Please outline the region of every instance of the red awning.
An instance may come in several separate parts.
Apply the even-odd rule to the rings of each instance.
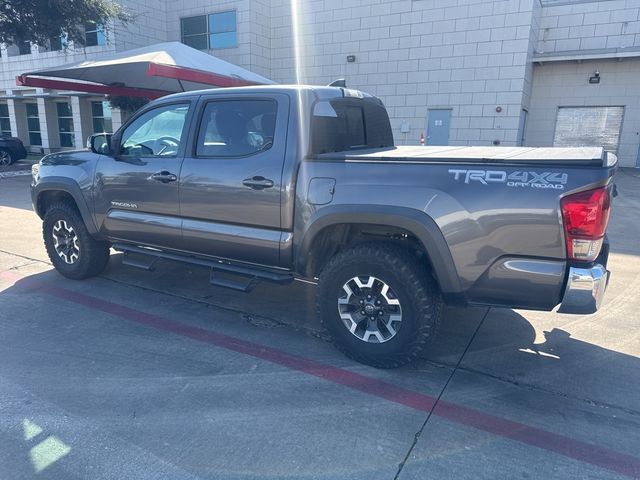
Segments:
[[[266,84],[271,84],[275,82],[235,65],[177,42],[166,42],[124,52],[92,60],[78,62],[22,74],[16,78],[17,85],[62,90],[67,90],[103,94],[146,97],[151,99],[172,93],[214,87],[227,87]]]

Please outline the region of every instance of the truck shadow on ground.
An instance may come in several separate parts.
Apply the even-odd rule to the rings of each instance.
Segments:
[[[184,339],[160,332],[151,332],[142,341],[137,331],[133,342],[127,339],[130,322],[106,322],[98,317],[74,312],[78,307],[44,295],[32,304],[29,292],[37,292],[39,285],[53,285],[74,292],[106,298],[114,282],[131,287],[139,282],[138,273],[120,265],[115,255],[104,277],[80,283],[64,279],[52,270],[22,278],[0,294],[0,334],[9,348],[0,356],[4,378],[65,413],[91,420],[91,405],[105,405],[98,426],[109,433],[109,418],[114,421],[113,433],[121,432],[126,422],[140,429],[139,420],[127,419],[128,409],[149,403],[147,386],[152,390],[172,377],[206,378],[216,374],[197,346],[175,349],[166,346],[173,343],[184,345]],[[640,382],[640,362],[638,358],[575,339],[560,328],[554,328],[540,335],[527,319],[513,310],[496,310],[486,315],[486,309],[466,309],[448,308],[446,321],[429,355],[414,364],[389,372],[368,369],[366,374],[419,391],[428,383],[426,364],[449,368],[455,366],[463,353],[460,368],[476,375],[485,393],[495,387],[498,396],[501,382],[560,397],[637,415],[636,393]],[[241,300],[234,297],[232,292],[202,285],[202,271],[170,265],[152,274],[141,272],[145,278],[144,288],[166,293],[244,313],[247,325],[240,328],[255,337],[256,330],[273,329],[264,337],[267,347],[288,351],[292,347],[313,352],[322,340],[302,333],[320,330],[313,311],[313,285],[295,284],[287,287],[263,286]],[[0,423],[15,419],[13,426],[3,425],[0,441],[8,446],[0,473],[11,464],[12,478],[29,478],[35,467],[23,421],[39,421],[29,416],[30,404],[13,402],[15,410]],[[180,446],[166,443],[156,455],[179,466],[183,460]],[[337,350],[327,363],[345,368],[359,368],[356,364],[346,361]],[[200,327],[215,331],[221,326],[217,320],[203,317],[198,319]],[[506,401],[515,409],[528,408],[516,395]],[[65,475],[53,461],[44,472],[51,475]],[[193,417],[185,413],[183,431],[196,427]],[[195,409],[202,409],[202,399],[197,394],[192,399]],[[167,298],[167,318],[172,318],[172,299]],[[469,398],[477,394],[478,384],[469,386]],[[144,291],[133,288],[130,295],[144,296]],[[304,319],[304,326],[294,324],[295,319]],[[46,415],[58,415],[56,411],[45,411]],[[132,380],[142,387],[132,389]],[[144,361],[139,360],[140,351],[144,351]],[[187,398],[183,412],[189,411]],[[174,284],[176,291],[166,291]],[[251,321],[251,316],[265,321]],[[121,302],[116,295],[112,302]],[[48,307],[51,314],[42,313]]]
[[[552,322],[547,330],[536,329],[524,315],[510,309],[465,308],[446,306],[439,332],[425,356],[415,364],[404,369],[403,376],[412,375],[412,370],[420,371],[422,361],[445,367],[456,367],[517,385],[525,385],[561,395],[609,406],[614,406],[640,413],[635,395],[620,395],[624,392],[640,394],[640,358],[622,353],[574,338],[562,326],[573,321],[577,317],[550,313],[545,315],[556,315],[558,322]],[[280,286],[264,283],[248,294],[210,286],[207,281],[209,271],[171,262],[161,262],[155,271],[148,272],[121,265],[119,255],[112,255],[109,267],[100,281],[138,287],[140,296],[147,290],[227,310],[238,314],[250,330],[283,328],[299,332],[301,342],[304,337],[314,337],[319,341],[329,341],[316,315],[314,285],[297,282],[287,286]],[[43,281],[59,283],[61,278],[55,271],[34,276]],[[65,288],[73,288],[77,283],[63,279]],[[204,327],[214,329],[217,325],[205,322]],[[342,361],[342,355],[336,351],[336,357]]]
[[[467,308],[446,306],[440,331],[421,361],[454,368],[459,362],[461,368],[515,384],[522,384],[559,394],[606,405],[617,405],[640,412],[631,396],[622,397],[615,392],[629,391],[629,385],[639,385],[636,392],[640,397],[640,359],[574,338],[561,326],[574,322],[578,316],[545,313],[546,320],[556,319],[547,329],[535,328],[523,313],[510,309]],[[249,325],[255,328],[287,327],[324,340],[328,339],[316,315],[315,285],[298,282],[285,286],[263,283],[247,294],[208,285],[208,270],[171,262],[160,262],[153,273],[121,265],[121,254],[112,255],[109,267],[103,276],[112,281],[179,297],[238,312]]]

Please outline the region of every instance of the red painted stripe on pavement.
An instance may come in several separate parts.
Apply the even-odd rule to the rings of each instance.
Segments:
[[[0,272],[0,279],[16,282],[21,286],[57,297],[99,311],[152,327],[257,358],[399,404],[424,412],[430,412],[436,402],[434,397],[416,392],[363,375],[321,363],[276,349],[223,334],[188,325],[88,295],[55,286],[47,282],[25,278],[11,272]],[[533,446],[589,464],[634,478],[640,478],[640,459],[633,456],[489,414],[464,406],[441,400],[432,414],[450,421]]]

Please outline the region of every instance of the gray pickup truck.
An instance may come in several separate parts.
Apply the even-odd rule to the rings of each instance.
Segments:
[[[530,309],[592,314],[599,306],[608,281],[606,232],[617,159],[599,148],[395,147],[387,112],[379,99],[359,91],[335,87],[270,86],[208,90],[170,95],[146,105],[113,135],[93,135],[89,150],[48,154],[33,168],[32,205],[43,221],[44,244],[55,268],[66,277],[80,279],[99,274],[108,263],[110,248],[124,252],[123,263],[150,270],[159,258],[210,267],[212,284],[247,291],[259,281],[286,283],[300,277],[317,281],[317,306],[322,322],[339,348],[353,359],[379,367],[397,367],[419,356],[437,331],[444,303]]]

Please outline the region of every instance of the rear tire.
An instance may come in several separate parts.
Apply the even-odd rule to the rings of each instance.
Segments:
[[[395,368],[419,358],[435,335],[441,319],[442,309],[442,300],[436,283],[427,270],[410,252],[393,245],[369,243],[355,246],[342,251],[332,258],[320,274],[317,295],[317,308],[322,322],[338,349],[351,358],[359,362],[380,368]]]
[[[107,265],[110,256],[109,243],[94,239],[89,233],[77,209],[69,203],[63,202],[51,206],[46,212],[43,223],[43,238],[48,255],[55,268],[65,277],[78,280],[95,276],[101,273]]]
[[[5,167],[10,165],[14,163],[15,159],[14,159],[12,154],[9,150],[4,148],[0,148],[0,167]]]

